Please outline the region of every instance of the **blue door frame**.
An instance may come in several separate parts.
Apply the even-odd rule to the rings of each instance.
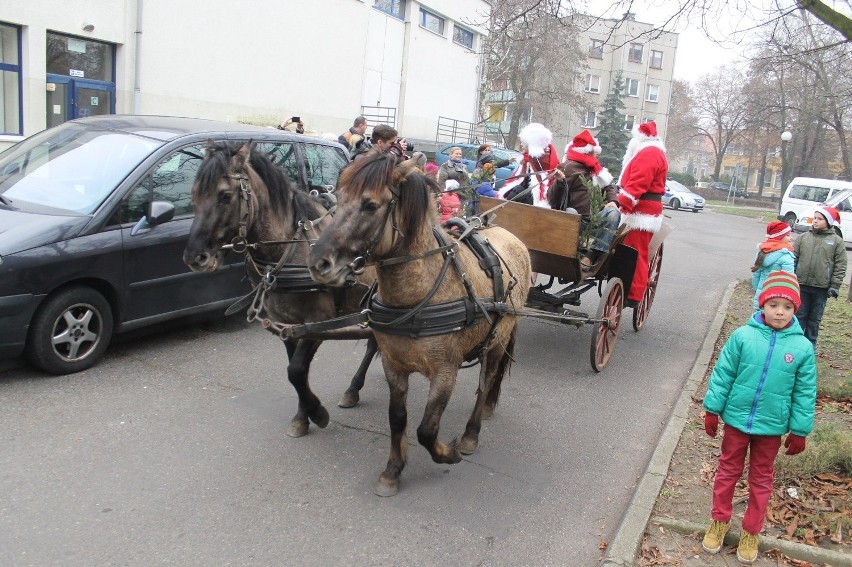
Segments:
[[[48,83],[63,84],[67,86],[66,93],[64,120],[69,120],[90,115],[90,113],[84,112],[91,107],[92,97],[89,97],[89,103],[84,103],[81,99],[80,89],[84,89],[97,91],[108,93],[109,97],[109,107],[106,113],[115,114],[115,87],[114,83],[72,77],[63,75],[47,74],[46,79]],[[81,115],[81,108],[83,111]]]

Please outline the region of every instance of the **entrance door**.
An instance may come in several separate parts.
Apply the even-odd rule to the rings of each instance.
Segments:
[[[49,74],[47,78],[48,88],[47,94],[46,123],[49,128],[75,118],[110,114],[114,113],[115,86],[111,83],[87,80]]]

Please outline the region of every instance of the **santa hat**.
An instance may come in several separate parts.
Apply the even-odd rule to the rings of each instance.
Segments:
[[[774,298],[781,298],[789,300],[793,304],[796,311],[799,309],[801,303],[799,282],[796,275],[792,273],[784,271],[777,271],[769,273],[763,285],[758,299],[759,305],[762,308],[767,300]]]
[[[553,137],[551,131],[543,125],[539,123],[530,123],[521,130],[517,137],[527,146],[529,156],[538,157],[543,155],[548,147],[551,143]]]
[[[840,218],[838,210],[836,208],[828,206],[822,206],[817,208],[815,212],[821,214],[825,218],[828,223],[829,227],[838,226],[840,225]]]
[[[792,231],[791,227],[786,222],[778,221],[773,221],[768,224],[766,230],[766,240],[773,240],[780,241]]]
[[[583,130],[582,132],[576,135],[570,143],[566,146],[565,151],[566,155],[572,148],[576,153],[596,155],[600,154],[602,150],[598,142],[588,130]]]
[[[634,137],[646,139],[658,139],[657,127],[655,121],[650,121],[639,124],[635,129],[633,133]]]
[[[453,191],[459,189],[460,185],[459,185],[458,181],[457,181],[453,179],[449,179],[445,181],[445,191]]]

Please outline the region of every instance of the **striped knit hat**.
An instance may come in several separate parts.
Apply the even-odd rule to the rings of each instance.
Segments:
[[[791,231],[790,225],[785,222],[779,221],[773,221],[768,224],[766,230],[766,240],[780,240],[787,236]]]
[[[784,271],[776,271],[769,274],[764,283],[758,299],[759,306],[762,308],[765,302],[773,298],[781,298],[786,299],[793,303],[797,312],[801,303],[799,283],[795,274]]]

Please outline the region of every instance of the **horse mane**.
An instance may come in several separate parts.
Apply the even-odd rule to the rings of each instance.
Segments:
[[[249,163],[267,187],[270,204],[276,214],[284,213],[287,205],[287,194],[292,195],[294,226],[301,219],[314,219],[318,210],[311,196],[301,188],[292,185],[283,169],[277,166],[252,144]],[[205,188],[215,188],[220,178],[227,176],[230,170],[231,160],[239,151],[243,144],[231,142],[211,142],[207,144],[205,157],[198,170],[193,192],[200,191]]]
[[[403,163],[397,166],[397,157],[391,154],[371,153],[356,160],[341,171],[338,191],[357,199],[361,197],[365,191],[393,187],[397,194],[398,226],[403,235],[402,245],[410,249],[425,224],[433,225],[437,220],[437,209],[434,196],[440,193],[436,180],[427,176],[412,164]]]

